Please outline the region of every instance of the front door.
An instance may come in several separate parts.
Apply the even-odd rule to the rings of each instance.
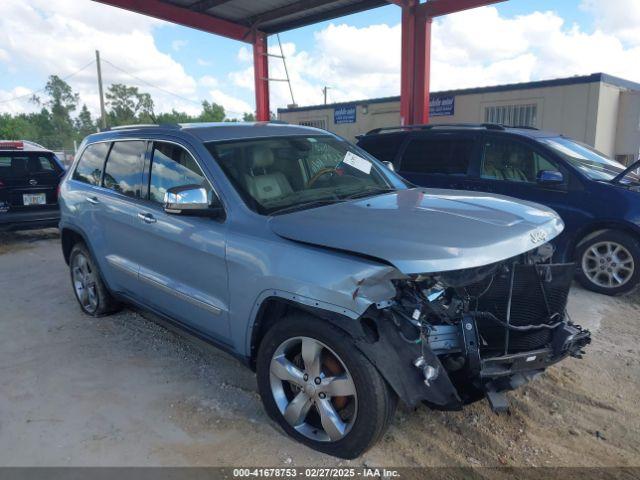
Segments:
[[[573,233],[593,216],[580,205],[586,205],[585,193],[581,186],[572,181],[571,173],[552,159],[541,149],[536,148],[529,143],[511,137],[487,134],[484,138],[483,143],[479,176],[474,180],[470,180],[472,189],[505,195],[546,205],[556,211],[565,222],[565,233],[554,242],[564,251],[565,243]],[[551,171],[560,172],[563,176],[563,182],[558,184],[546,184],[538,181],[538,176],[541,171]]]
[[[163,210],[164,193],[171,187],[197,184],[204,186],[209,190],[212,202],[216,195],[195,159],[183,146],[166,142],[153,142],[147,169],[148,187],[145,198],[137,207],[135,223],[139,238],[144,239],[136,247],[136,260],[139,265],[140,297],[144,303],[182,323],[187,327],[226,343],[229,339],[227,270],[225,254],[226,250],[226,225],[224,221],[203,217],[169,214]]]

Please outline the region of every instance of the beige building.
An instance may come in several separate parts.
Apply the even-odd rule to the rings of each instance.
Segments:
[[[592,75],[516,84],[438,92],[431,93],[431,123],[478,123],[483,122],[498,123],[510,126],[526,126],[561,133],[591,145],[608,155],[626,164],[640,156],[640,84],[599,73]],[[313,126],[329,130],[351,140],[373,128],[400,125],[400,104],[398,96],[342,103],[282,109],[278,109],[278,118],[289,123]]]

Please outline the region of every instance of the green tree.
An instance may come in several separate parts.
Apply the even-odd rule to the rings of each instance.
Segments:
[[[185,112],[176,111],[174,108],[172,111],[159,114],[156,115],[156,123],[161,124],[187,123],[193,122],[197,121],[197,117],[192,116]]]
[[[149,93],[140,92],[138,88],[129,86],[122,84],[111,84],[105,95],[109,107],[108,116],[110,126],[114,126],[126,124],[147,123],[155,123],[154,104],[153,100]]]
[[[255,122],[255,117],[254,113],[244,113],[243,116],[243,121],[246,122]]]
[[[76,135],[76,139],[80,140],[88,135],[97,131],[97,127],[92,118],[90,112],[84,103],[75,121]]]
[[[224,107],[213,102],[209,102],[205,100],[202,103],[202,112],[196,121],[205,122],[222,122],[225,118],[225,114]]]
[[[42,107],[41,112],[27,116],[36,129],[35,138],[32,136],[28,137],[53,149],[70,148],[76,135],[74,122],[70,114],[76,110],[79,99],[78,94],[73,91],[70,85],[56,75],[50,75],[44,90],[47,96],[44,100],[34,95],[32,101]]]

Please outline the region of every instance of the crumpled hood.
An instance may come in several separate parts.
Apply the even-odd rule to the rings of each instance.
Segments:
[[[269,225],[277,235],[292,240],[374,257],[389,263],[405,274],[431,273],[476,267],[500,261],[531,250],[557,236],[564,228],[563,222],[554,211],[541,205],[504,196],[464,191],[414,188],[368,198],[349,201],[272,217]]]

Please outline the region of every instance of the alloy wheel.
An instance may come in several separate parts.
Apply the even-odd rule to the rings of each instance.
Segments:
[[[357,415],[357,397],[355,385],[349,371],[336,353],[320,341],[307,337],[294,337],[283,342],[274,352],[270,365],[270,383],[273,397],[280,412],[289,425],[309,439],[326,442],[335,442],[347,435],[354,423]]]
[[[98,306],[98,299],[95,275],[88,260],[84,254],[79,253],[73,257],[72,270],[72,276],[73,286],[77,297],[81,305],[87,312],[92,313],[96,311]]]
[[[624,285],[632,278],[635,268],[633,257],[629,251],[622,245],[616,242],[610,241],[603,241],[594,244],[585,250],[582,259],[582,269],[587,278],[594,284],[604,288],[615,288]]]

